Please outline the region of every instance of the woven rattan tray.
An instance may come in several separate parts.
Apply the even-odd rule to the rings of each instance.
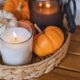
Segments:
[[[18,80],[29,79],[41,76],[41,75],[49,72],[54,69],[54,67],[58,66],[58,65],[63,58],[65,57],[67,52],[70,39],[70,35],[68,32],[67,37],[67,38],[62,47],[54,53],[54,54],[47,58],[43,60],[32,64],[20,66],[9,66],[2,64],[2,60],[0,66],[0,79],[13,80]]]
[[[32,63],[28,65],[18,66],[12,66],[4,65],[1,59],[0,57],[0,79],[11,80],[25,80],[35,78],[47,73],[54,69],[54,67],[58,66],[58,65],[61,61],[66,55],[68,48],[70,40],[70,36],[71,34],[67,31],[66,30],[66,34],[65,37],[66,35],[65,41],[61,48],[58,50],[52,55],[51,55],[48,57],[40,61]]]

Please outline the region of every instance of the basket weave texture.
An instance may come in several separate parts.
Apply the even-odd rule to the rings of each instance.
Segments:
[[[66,55],[68,48],[70,40],[70,38],[71,34],[67,31],[67,37],[64,43],[60,49],[58,50],[52,55],[43,60],[32,64],[20,66],[9,66],[1,64],[0,65],[0,79],[3,80],[1,79],[10,80],[26,80],[38,77],[49,72],[54,69],[54,68],[58,66],[58,65],[61,61]]]
[[[70,35],[72,34],[68,34],[68,36],[65,42],[61,48],[54,53],[54,54],[42,61],[28,65],[20,66],[8,66],[0,64],[0,79],[13,80],[23,80],[27,79],[25,80],[38,77],[42,75],[43,74],[45,74],[49,72],[54,69],[54,67],[58,66],[58,65],[60,62],[66,55],[68,48],[68,47],[70,40]]]

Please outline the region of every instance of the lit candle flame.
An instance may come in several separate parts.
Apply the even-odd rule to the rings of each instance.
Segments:
[[[49,8],[51,7],[50,3],[47,2],[45,5],[48,9]]]
[[[17,38],[17,36],[15,32],[13,32],[14,40],[18,39]]]
[[[41,1],[39,4],[39,7],[42,7],[43,5]]]

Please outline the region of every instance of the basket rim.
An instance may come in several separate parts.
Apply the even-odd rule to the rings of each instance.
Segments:
[[[71,33],[69,31],[68,34],[67,32],[68,36],[65,42],[62,47],[61,47],[56,51],[55,51],[53,55],[41,61],[30,64],[20,65],[21,66],[16,66],[4,65],[0,64],[0,67],[5,68],[17,68],[20,69],[18,68],[23,68],[27,67],[36,66],[36,65],[44,63],[46,61],[47,61],[53,57],[55,57],[60,51],[61,53],[62,48],[64,48],[64,47],[69,39],[70,39]]]

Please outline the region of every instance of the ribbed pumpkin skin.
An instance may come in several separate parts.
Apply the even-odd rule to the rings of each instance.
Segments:
[[[33,50],[38,56],[45,56],[51,54],[56,51],[56,50],[60,48],[64,41],[64,35],[62,31],[57,27],[53,26],[48,26],[43,32],[43,33],[36,35],[38,36],[34,39]]]
[[[29,19],[30,18],[29,11],[28,2],[25,0],[8,0],[4,3],[3,7],[4,9],[14,14],[14,15],[18,20],[23,19]]]

